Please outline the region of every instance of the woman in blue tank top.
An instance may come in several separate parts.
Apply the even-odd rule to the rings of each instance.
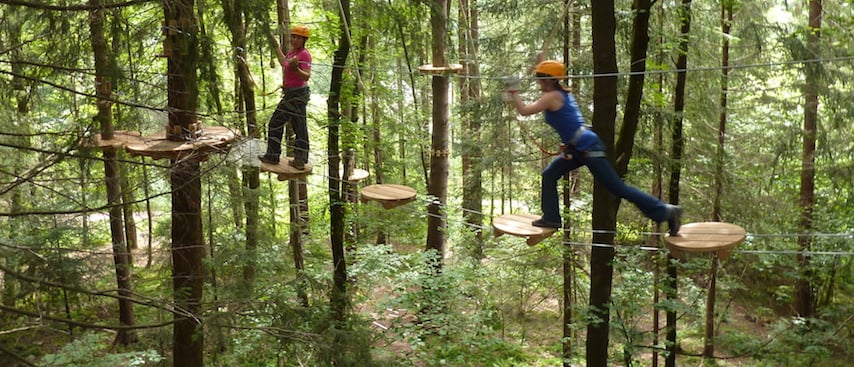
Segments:
[[[656,222],[668,222],[670,235],[674,236],[678,234],[682,211],[680,207],[665,203],[659,199],[623,182],[605,155],[604,143],[593,131],[585,127],[583,118],[572,95],[559,82],[565,78],[565,68],[562,63],[552,60],[539,62],[535,69],[537,81],[543,94],[537,101],[528,104],[523,103],[516,88],[508,88],[505,92],[518,113],[525,116],[542,112],[546,122],[559,134],[563,147],[563,153],[553,160],[542,173],[541,200],[542,217],[532,222],[532,226],[554,228],[558,228],[562,226],[557,189],[557,181],[568,172],[582,166],[587,166],[593,177],[607,188],[615,196],[630,201],[647,217]]]

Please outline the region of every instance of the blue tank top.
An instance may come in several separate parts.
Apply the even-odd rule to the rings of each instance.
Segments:
[[[556,111],[544,110],[544,116],[546,123],[556,130],[560,137],[562,142],[567,145],[572,145],[573,139],[578,130],[584,125],[584,120],[582,116],[575,100],[571,94],[561,89],[564,96],[564,102],[562,107]],[[598,139],[596,135],[592,130],[587,129],[575,140],[575,148],[580,151],[584,151],[590,148]]]

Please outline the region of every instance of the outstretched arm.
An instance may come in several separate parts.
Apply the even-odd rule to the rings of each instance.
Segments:
[[[511,97],[511,103],[519,114],[526,116],[542,112],[546,110],[554,111],[561,107],[562,99],[561,93],[557,91],[546,92],[535,102],[528,104],[524,103],[519,95],[518,91],[507,91]]]

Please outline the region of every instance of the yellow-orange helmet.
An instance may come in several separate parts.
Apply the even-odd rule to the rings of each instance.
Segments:
[[[560,79],[565,78],[566,72],[564,64],[558,61],[552,60],[547,60],[539,63],[535,68],[535,73],[538,74],[548,75],[549,76]]]
[[[303,37],[308,38],[310,37],[310,33],[309,28],[303,25],[296,25],[294,26],[293,26],[290,32],[291,35],[297,35]]]

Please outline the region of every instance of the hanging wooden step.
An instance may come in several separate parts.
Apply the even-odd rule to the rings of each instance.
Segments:
[[[350,183],[358,183],[367,178],[370,177],[369,172],[365,170],[361,169],[354,169],[351,173],[347,181]],[[340,171],[340,175],[343,175],[343,171],[344,170]]]
[[[193,139],[184,141],[167,140],[165,132],[155,134],[127,141],[125,145],[126,150],[132,155],[147,156],[156,159],[196,159],[200,161],[205,161],[210,153],[226,153],[229,144],[238,136],[235,131],[227,127],[209,126],[196,132]]]
[[[498,237],[504,234],[526,238],[526,242],[530,247],[536,244],[555,233],[558,229],[552,228],[535,227],[531,223],[541,217],[530,214],[506,214],[493,219],[494,236]]]
[[[294,158],[286,157],[280,157],[279,164],[272,164],[261,160],[260,169],[263,172],[268,172],[276,174],[279,181],[286,181],[286,180],[303,178],[310,174],[313,169],[313,165],[310,163],[306,163],[303,169],[299,169],[289,165],[289,162]]]
[[[415,190],[406,186],[394,184],[372,184],[361,189],[361,195],[362,201],[374,200],[380,202],[385,209],[391,209],[406,204],[415,200],[416,194]]]
[[[746,238],[746,232],[741,226],[720,222],[700,222],[681,225],[678,236],[665,236],[665,243],[673,256],[683,260],[693,257],[715,254],[718,259],[725,260],[730,256],[732,249]]]
[[[451,64],[444,66],[434,66],[430,64],[425,65],[421,65],[418,69],[421,74],[430,75],[440,75],[456,73],[460,73],[463,69],[463,64]]]

